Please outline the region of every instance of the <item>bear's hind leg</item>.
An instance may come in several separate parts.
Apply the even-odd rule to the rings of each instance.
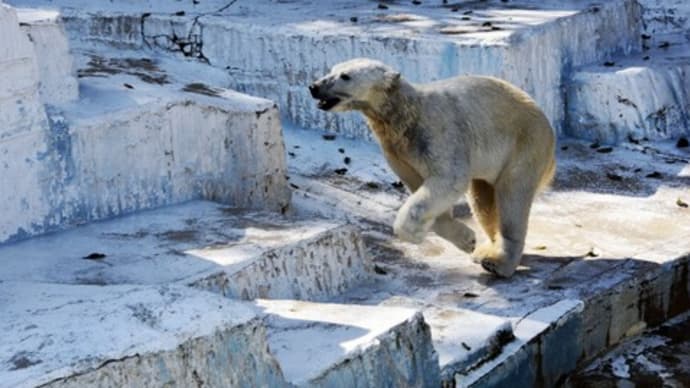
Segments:
[[[490,257],[496,255],[495,243],[499,233],[499,219],[495,196],[495,191],[492,185],[485,181],[476,179],[471,181],[467,197],[473,214],[489,239],[489,240],[477,248],[472,254],[472,259],[479,264],[484,257]]]
[[[435,233],[444,239],[454,244],[456,247],[465,252],[472,252],[475,248],[476,243],[475,234],[470,228],[461,221],[452,218],[450,210],[440,216],[436,219],[432,228]]]
[[[511,177],[501,177],[496,185],[496,196],[500,225],[500,234],[495,243],[482,259],[481,264],[486,270],[502,277],[511,277],[520,262],[524,247],[528,224],[528,219],[532,202],[537,191],[538,179],[533,179],[534,171],[528,173],[516,174]]]

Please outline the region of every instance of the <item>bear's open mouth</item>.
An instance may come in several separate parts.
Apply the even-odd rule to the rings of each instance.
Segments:
[[[341,99],[336,97],[332,97],[328,98],[323,98],[319,100],[317,107],[322,110],[328,111],[336,105],[341,102]]]

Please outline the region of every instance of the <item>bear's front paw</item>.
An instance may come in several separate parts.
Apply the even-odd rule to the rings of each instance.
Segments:
[[[424,238],[428,231],[429,227],[425,227],[422,223],[414,221],[409,217],[406,217],[402,212],[397,215],[393,228],[395,235],[404,241],[410,242],[415,244],[419,244],[423,242]]]

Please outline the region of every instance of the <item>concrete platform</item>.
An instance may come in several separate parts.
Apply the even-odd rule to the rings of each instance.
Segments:
[[[0,247],[0,303],[0,326],[11,340],[0,344],[0,386],[149,386],[201,384],[212,386],[439,386],[439,362],[427,324],[416,309],[305,302],[309,300],[333,299],[370,278],[364,248],[353,228],[315,220],[290,219],[272,214],[239,211],[209,202],[194,202],[97,223]],[[268,298],[295,298],[300,300],[259,300],[255,302],[235,302],[226,298],[243,299]]]
[[[145,212],[101,223],[93,223],[64,232],[35,238],[0,248],[0,260],[3,264],[0,274],[0,280],[77,285],[100,285],[135,284],[150,285],[181,284],[211,290],[228,297],[248,299],[262,298],[292,298],[321,300],[338,295],[367,278],[364,247],[354,229],[324,221],[287,219],[275,214],[240,211],[210,202],[199,201]]]
[[[268,314],[267,323],[268,343],[280,364],[287,381],[296,386],[307,387],[435,387],[440,386],[438,357],[431,342],[430,332],[421,315],[413,309],[347,304],[329,304],[292,301],[261,300],[256,303]]]
[[[0,43],[0,74],[3,74],[4,80],[0,88],[0,122],[4,123],[0,131],[0,142],[3,143],[16,136],[44,131],[48,125],[39,93],[39,72],[32,45],[25,33],[21,30],[15,9],[0,3],[0,35],[4,37]]]
[[[640,335],[628,339],[605,354],[591,361],[569,377],[564,386],[569,387],[584,387],[651,386],[685,387],[690,385],[690,318],[689,314],[684,314],[656,328],[646,331]]]
[[[617,58],[578,70],[567,84],[568,116],[568,134],[572,136],[612,144],[644,138],[652,140],[675,139],[690,135],[690,43],[684,42],[670,44],[667,42],[632,57]]]
[[[17,9],[20,27],[31,41],[39,70],[40,84],[39,91],[43,102],[47,104],[57,104],[71,101],[78,98],[78,84],[75,74],[72,58],[69,51],[69,44],[62,24],[59,17],[59,13],[54,11],[43,11],[32,9]]]
[[[2,192],[3,200],[0,224],[0,242],[15,241],[34,235],[96,220],[196,199],[216,200],[237,207],[286,211],[291,196],[285,176],[285,158],[278,112],[273,102],[191,81],[202,70],[192,64],[175,68],[186,75],[180,78],[160,67],[157,61],[140,57],[119,57],[103,58],[85,53],[76,60],[85,63],[80,74],[80,99],[53,106],[48,110],[49,129],[35,131],[0,143],[0,170],[16,189]]]
[[[676,149],[673,144],[647,143],[614,148],[573,141],[562,141],[559,145],[559,170],[552,189],[539,197],[533,209],[525,259],[515,276],[508,280],[495,279],[470,260],[468,256],[437,237],[431,236],[419,246],[399,242],[392,236],[391,223],[405,195],[392,185],[397,179],[382,167],[385,163],[374,145],[363,145],[344,139],[328,140],[308,130],[286,130],[290,181],[298,187],[293,197],[296,208],[306,212],[338,216],[333,206],[349,214],[349,220],[365,229],[364,237],[373,259],[378,280],[346,294],[341,300],[352,303],[394,306],[418,305],[429,324],[437,351],[443,356],[445,330],[463,327],[437,311],[468,311],[485,315],[474,337],[476,342],[489,343],[496,337],[501,320],[510,322],[515,339],[504,340],[499,348],[463,363],[441,365],[445,381],[462,386],[482,386],[520,381],[526,385],[558,383],[575,368],[577,364],[647,326],[653,326],[690,308],[690,284],[685,275],[690,259],[687,187],[690,182],[689,155],[687,149]],[[467,217],[467,209],[458,205],[457,215]],[[457,341],[446,343],[456,347],[458,356],[463,356]],[[478,231],[476,224],[468,219],[469,225]]]
[[[36,282],[2,281],[0,285],[0,325],[4,333],[0,351],[0,387],[83,387],[88,386],[111,387],[160,386],[192,386],[202,383],[209,386],[279,386],[284,383],[279,367],[267,350],[266,338],[260,318],[251,306],[186,287],[173,285],[151,286],[120,285],[116,286],[73,285],[69,286]]]
[[[303,127],[325,129],[355,137],[369,137],[358,115],[327,115],[317,110],[305,86],[326,72],[330,66],[353,57],[366,56],[382,60],[397,68],[412,82],[424,82],[468,73],[487,74],[502,77],[527,90],[539,103],[560,132],[564,121],[564,100],[560,86],[572,67],[607,59],[613,55],[634,52],[640,49],[640,8],[634,0],[615,0],[592,6],[589,1],[539,2],[526,0],[516,1],[465,2],[443,5],[439,2],[407,2],[388,4],[382,10],[374,2],[364,5],[360,1],[342,0],[327,2],[291,2],[253,1],[251,5],[219,0],[204,1],[199,4],[120,1],[109,3],[108,8],[83,0],[64,0],[57,4],[46,0],[13,0],[14,5],[53,8],[60,7],[68,33],[75,44],[104,44],[109,47],[149,49],[171,53],[180,57],[206,62],[229,73],[232,78],[230,88],[277,101],[285,118]]]

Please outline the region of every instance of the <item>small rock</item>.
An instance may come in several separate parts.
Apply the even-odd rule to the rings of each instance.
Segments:
[[[639,140],[635,138],[631,135],[628,135],[628,142],[632,143],[633,144],[639,144],[640,142]]]
[[[684,202],[682,199],[678,198],[676,202],[677,206],[681,207],[682,208],[687,208],[689,207],[688,203]]]
[[[664,176],[660,173],[661,172],[655,171],[651,173],[650,173],[645,176],[647,178],[656,179],[660,179]]]
[[[345,157],[343,161],[346,165],[349,165],[351,162],[351,158],[349,157]]]
[[[323,134],[322,137],[323,139],[328,141],[332,141],[336,139],[336,135],[334,134]]]
[[[601,153],[608,153],[612,152],[613,148],[611,147],[600,147],[602,148],[598,148],[596,152]]]
[[[338,168],[340,169],[335,169],[334,172],[339,175],[345,175],[347,173],[348,169],[346,168]]]
[[[376,182],[366,182],[365,184],[366,188],[374,190],[376,190],[380,189],[380,184],[379,184]]]
[[[599,257],[600,255],[599,251],[595,248],[593,247],[583,256],[588,257]]]
[[[107,256],[106,254],[95,252],[93,252],[88,255],[83,257],[82,259],[89,260],[100,260],[106,258]]]
[[[622,181],[623,177],[619,175],[614,173],[607,173],[606,175],[608,179],[612,180],[613,181]]]
[[[680,138],[679,138],[676,144],[676,147],[679,148],[687,148],[689,145],[690,147],[690,143],[687,138],[683,137],[682,137]]]

